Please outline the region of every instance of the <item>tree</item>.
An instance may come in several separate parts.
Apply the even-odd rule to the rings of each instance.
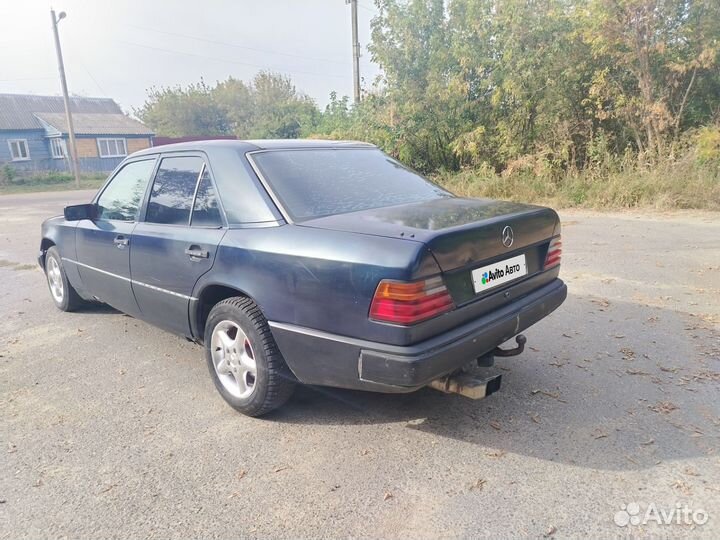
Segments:
[[[175,137],[187,135],[226,135],[232,133],[225,111],[213,98],[213,90],[201,80],[199,84],[192,84],[185,88],[180,87],[168,88],[151,88],[148,92],[148,98],[141,108],[133,110],[136,116],[160,135]]]
[[[169,136],[208,135],[224,135],[233,134],[241,138],[295,138],[313,130],[319,120],[320,113],[315,104],[309,97],[297,91],[289,78],[268,72],[260,72],[249,85],[232,77],[211,87],[202,82],[185,87],[151,89],[148,98],[141,108],[134,111],[135,115],[160,135]]]
[[[631,130],[638,150],[658,156],[665,154],[667,140],[677,137],[682,127],[690,125],[688,111],[692,110],[697,121],[699,112],[707,106],[701,103],[708,99],[716,100],[717,95],[697,95],[699,79],[715,79],[715,91],[720,90],[717,86],[718,52],[720,36],[720,4],[715,0],[590,0],[583,15],[583,33],[598,66],[589,93],[589,101],[593,103],[600,119],[617,118]]]

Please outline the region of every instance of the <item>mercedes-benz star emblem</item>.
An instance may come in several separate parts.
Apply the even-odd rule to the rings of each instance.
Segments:
[[[502,242],[505,247],[508,248],[512,246],[514,240],[514,236],[513,229],[509,226],[505,226],[502,232]]]

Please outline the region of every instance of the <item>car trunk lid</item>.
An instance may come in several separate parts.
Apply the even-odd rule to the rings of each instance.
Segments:
[[[551,237],[559,233],[558,215],[552,209],[531,205],[486,199],[453,198],[448,198],[323,217],[299,223],[299,225],[396,238],[424,243],[435,258],[443,274],[443,278],[456,305],[460,306],[486,296],[517,286],[541,272]],[[479,287],[473,280],[473,271],[508,260],[518,262],[526,263],[523,272],[517,278],[501,280],[493,286]],[[510,227],[512,242],[503,242],[503,231]],[[546,280],[537,280],[540,286]]]
[[[521,251],[525,248],[549,240],[553,235],[558,222],[557,214],[549,208],[510,202],[485,199],[448,198],[323,217],[302,222],[298,225],[404,239],[426,243],[444,273]],[[512,230],[512,244],[506,247],[502,241],[503,229],[509,226]]]

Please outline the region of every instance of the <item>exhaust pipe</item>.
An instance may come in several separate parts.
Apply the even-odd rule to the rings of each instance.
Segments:
[[[482,399],[498,391],[500,387],[502,375],[500,374],[484,379],[468,374],[451,375],[431,381],[428,386],[437,390],[450,394],[458,394],[476,400]]]

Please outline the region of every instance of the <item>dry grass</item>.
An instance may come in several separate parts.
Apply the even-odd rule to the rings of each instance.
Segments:
[[[551,205],[558,208],[577,207],[601,209],[635,208],[720,210],[720,167],[716,164],[700,164],[689,161],[669,162],[651,168],[633,166],[623,167],[616,170],[587,170],[578,172],[546,173],[535,174],[531,171],[523,170],[509,174],[499,175],[485,169],[461,171],[457,173],[442,173],[435,176],[434,180],[457,195],[472,197],[486,197]]]

